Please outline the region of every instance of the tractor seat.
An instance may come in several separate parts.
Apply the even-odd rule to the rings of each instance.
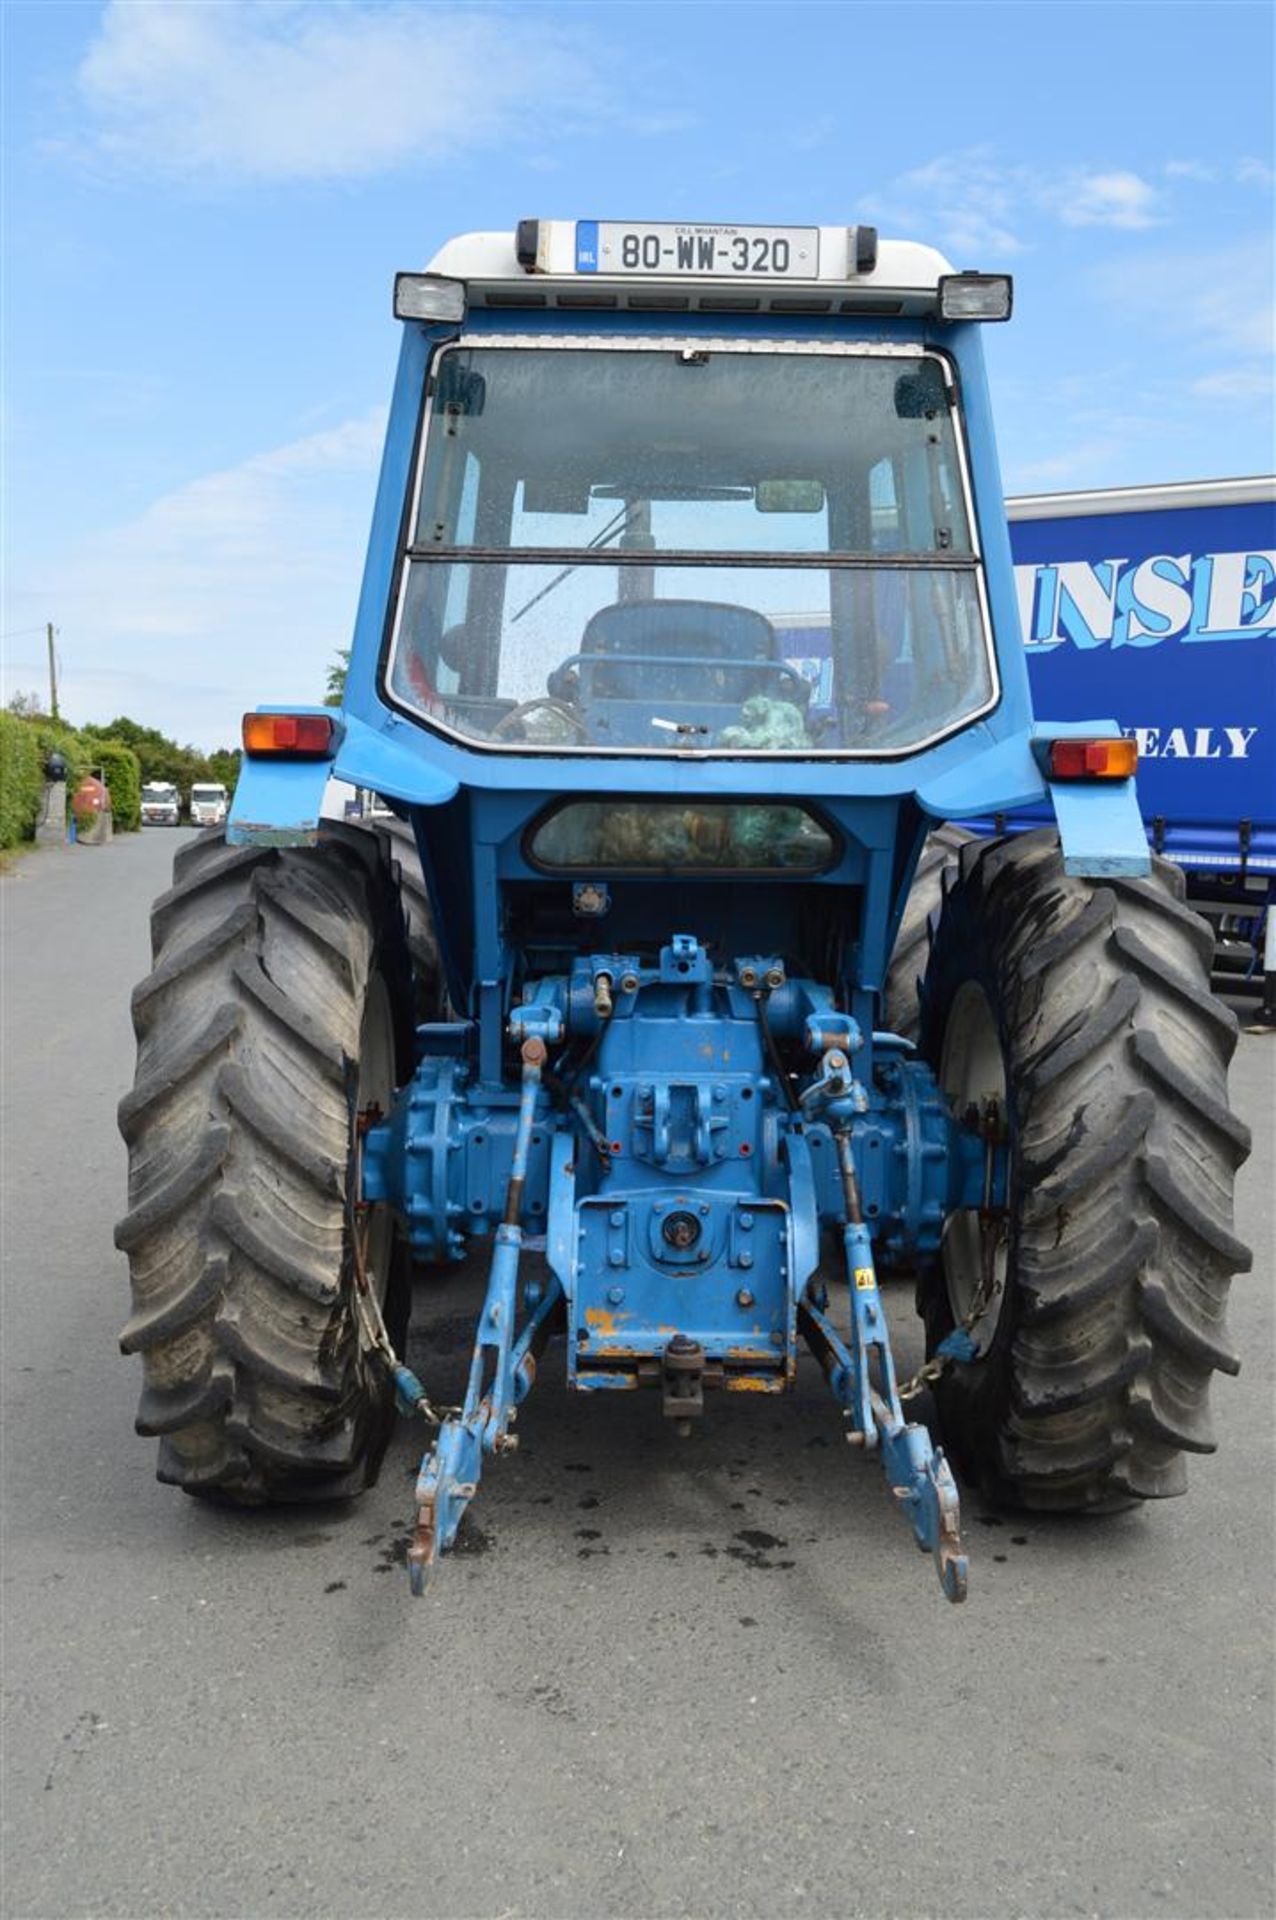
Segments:
[[[743,606],[693,600],[658,600],[615,603],[596,612],[586,625],[578,658],[585,697],[636,700],[656,699],[740,703],[759,693],[799,699],[802,683],[784,664],[774,628],[763,614]],[[798,680],[798,691],[789,688],[790,680]]]

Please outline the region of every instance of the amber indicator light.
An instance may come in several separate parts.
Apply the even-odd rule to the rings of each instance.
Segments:
[[[1051,777],[1058,779],[1099,780],[1125,779],[1135,775],[1138,755],[1136,741],[1122,737],[1112,738],[1074,738],[1052,740],[1049,751],[1049,770]]]
[[[332,750],[333,724],[330,718],[320,715],[292,713],[253,713],[243,716],[242,733],[244,749],[251,756],[327,757]]]

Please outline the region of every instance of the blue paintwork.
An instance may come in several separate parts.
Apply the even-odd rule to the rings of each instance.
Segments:
[[[829,1065],[826,1047],[868,1052],[851,1018],[830,1008],[808,1012],[829,990],[794,979],[770,993],[770,1030],[781,1040],[805,1034],[817,1062],[796,1115],[787,1111],[764,1058],[754,1002],[736,983],[662,977],[664,968],[641,968],[626,955],[590,955],[570,977],[552,976],[536,984],[537,1000],[514,1010],[512,1030],[591,1040],[600,1033],[591,981],[604,969],[617,978],[631,965],[639,988],[615,994],[615,1008],[579,1098],[606,1158],[586,1144],[572,1170],[554,1160],[564,1113],[539,1094],[526,1168],[524,1214],[549,1232],[549,1262],[561,1275],[569,1302],[576,1300],[580,1232],[599,1235],[600,1263],[619,1284],[605,1228],[617,1227],[617,1245],[638,1249],[637,1266],[651,1266],[652,1228],[681,1188],[692,1186],[714,1215],[705,1233],[724,1263],[731,1211],[784,1199],[799,1141],[816,1222],[840,1220],[842,1203],[829,1127],[854,1121],[857,1173],[879,1258],[896,1270],[934,1257],[947,1211],[979,1202],[984,1157],[979,1141],[954,1123],[929,1067],[887,1036],[875,1035],[874,1080],[868,1085]],[[505,1083],[488,1083],[475,1071],[479,1037],[473,1025],[420,1029],[424,1057],[387,1118],[368,1132],[364,1149],[364,1197],[396,1206],[418,1258],[436,1262],[461,1259],[471,1239],[491,1234],[500,1215],[512,1170],[520,1095]],[[598,1227],[562,1224],[567,1194],[597,1202]]]
[[[518,1274],[524,1235],[520,1219],[505,1219],[496,1229],[488,1289],[479,1322],[465,1401],[461,1412],[444,1420],[434,1447],[422,1462],[415,1497],[423,1520],[408,1558],[414,1591],[420,1591],[439,1553],[453,1546],[460,1520],[478,1485],[483,1455],[508,1446],[512,1417],[531,1380],[526,1361],[534,1336],[556,1304],[553,1294],[541,1301],[521,1336],[516,1331]],[[541,1078],[541,1063],[525,1049],[511,1169],[511,1192],[517,1191],[526,1179]]]
[[[1120,781],[1096,783],[1055,781],[1051,787],[1051,799],[1063,849],[1065,873],[1081,877],[1101,877],[1111,875],[1145,876],[1151,869],[1147,843],[1132,778]]]
[[[476,1235],[491,1237],[492,1260],[463,1410],[445,1421],[418,1477],[419,1528],[409,1557],[416,1586],[452,1541],[488,1454],[505,1449],[543,1337],[561,1324],[572,1385],[610,1391],[658,1378],[685,1346],[712,1385],[774,1392],[794,1379],[799,1327],[821,1345],[853,1432],[873,1451],[951,1599],[966,1589],[951,1473],[924,1430],[902,1420],[876,1269],[935,1260],[946,1216],[1004,1194],[1007,1167],[951,1114],[928,1066],[877,1026],[880,989],[917,855],[932,819],[1043,804],[1050,790],[1033,751],[1033,721],[978,327],[909,321],[528,311],[471,315],[470,333],[626,334],[652,341],[722,337],[889,340],[942,347],[956,362],[1002,693],[991,713],[935,746],[896,761],[551,755],[464,746],[391,707],[381,675],[430,354],[452,329],[405,327],[356,623],[336,773],[393,799],[414,822],[456,1023],[420,1028],[418,1071],[365,1143],[363,1198],[395,1206],[422,1258],[456,1259]],[[761,791],[816,812],[834,847],[819,873],[645,875],[552,873],[531,864],[527,835],[548,806],[564,796],[754,801]],[[1134,871],[1147,854],[1131,843],[1130,796],[1100,789],[1056,802],[1065,851],[1076,871]],[[237,830],[300,831],[312,818],[314,773],[251,763],[236,795]],[[818,1272],[821,1227],[840,1227],[851,1289],[845,1328],[834,1327]],[[788,972],[784,957],[814,945],[826,959],[826,980]],[[530,1241],[545,1258],[533,1271],[522,1258]]]
[[[517,315],[518,332],[590,335],[620,333],[649,340],[729,336],[881,339],[943,348],[958,365],[975,507],[1002,686],[995,712],[940,745],[895,762],[768,761],[764,784],[776,797],[856,796],[918,802],[934,818],[1017,812],[1047,800],[1047,786],[1028,749],[1032,719],[1006,521],[978,327],[813,319],[797,322],[770,317],[590,315],[527,313]],[[380,683],[379,666],[387,634],[402,526],[430,353],[456,330],[409,322],[403,337],[353,638],[344,712],[350,726],[334,767],[338,776],[422,809],[444,806],[462,788],[474,793],[596,793],[600,772],[590,758],[485,752],[434,734],[389,706]],[[656,757],[606,762],[608,791],[696,797],[747,797],[755,791],[761,769],[732,760],[681,761]],[[232,818],[312,838],[319,809],[306,805],[288,816],[286,785],[259,779],[262,762],[246,761]],[[863,955],[867,979],[880,981],[909,875],[901,873],[881,925],[882,939]],[[471,334],[507,333],[514,317],[475,312],[466,325]],[[457,953],[444,953],[454,988],[465,963]],[[1123,842],[1124,810],[1113,808],[1113,839]],[[437,862],[424,847],[427,883]]]
[[[817,982],[785,978],[776,957],[751,955],[718,969],[694,935],[673,934],[653,967],[626,953],[583,956],[571,974],[542,977],[509,1017],[513,1040],[585,1043],[588,1068],[550,1100],[526,1068],[519,1095],[476,1074],[477,1032],[469,1027],[470,1061],[426,1052],[414,1080],[364,1143],[364,1198],[395,1205],[421,1258],[457,1258],[471,1234],[488,1232],[517,1187],[521,1221],[496,1226],[490,1279],[464,1413],[447,1424],[422,1466],[417,1501],[428,1518],[413,1552],[417,1583],[454,1538],[462,1513],[532,1376],[527,1353],[551,1314],[563,1317],[569,1385],[588,1390],[624,1390],[657,1375],[673,1334],[692,1340],[726,1386],[777,1391],[793,1381],[800,1314],[822,1312],[813,1298],[822,1224],[842,1225],[852,1310],[835,1391],[870,1446],[880,1445],[892,1487],[906,1487],[917,1538],[938,1554],[952,1506],[947,1468],[900,1416],[884,1313],[876,1288],[875,1249],[894,1265],[934,1260],[946,1215],[983,1201],[985,1147],[953,1119],[928,1067],[887,1036],[878,1036],[872,1085],[852,1074],[849,1056],[869,1052],[859,1027]],[[795,1110],[787,1105],[770,1067],[751,981],[770,975],[768,1026],[776,1040],[802,1040],[814,1064]],[[514,1339],[524,1227],[543,1241],[551,1285],[525,1279],[522,1298],[530,1319]],[[846,1221],[837,1135],[847,1135],[865,1219]],[[875,1354],[889,1418],[872,1398],[869,1353]],[[1005,1155],[994,1171],[993,1204],[1004,1198]],[[599,1013],[599,980],[607,981],[609,1012]],[[946,1557],[940,1571],[947,1592],[956,1580]],[[447,1030],[422,1028],[424,1047]]]
[[[280,759],[251,757],[245,753],[227,820],[226,839],[229,845],[312,845],[317,840],[324,792],[332,772],[332,761],[326,758]],[[326,711],[296,707],[293,712]]]

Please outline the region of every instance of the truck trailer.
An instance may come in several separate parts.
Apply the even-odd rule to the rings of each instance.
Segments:
[[[1016,497],[1006,502],[1021,620],[1034,699],[1042,710],[1073,719],[1098,709],[1113,715],[1138,746],[1140,805],[1150,844],[1185,870],[1191,902],[1216,924],[1220,965],[1240,969],[1262,988],[1265,1019],[1276,1018],[1276,593],[1276,478],[1258,477]]]

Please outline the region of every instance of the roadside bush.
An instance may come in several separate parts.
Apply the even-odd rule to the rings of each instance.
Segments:
[[[29,703],[24,711],[0,710],[0,849],[11,849],[34,836],[44,798],[44,765],[52,751],[61,752],[67,764],[68,808],[84,776],[99,770],[109,792],[114,831],[140,830],[141,758],[130,742],[112,736],[106,729],[78,729],[32,709]]]
[[[90,771],[89,753],[78,731],[63,721],[44,715],[30,717],[26,723],[34,731],[39,751],[42,781],[44,763],[53,751],[61,752],[67,763],[67,783],[68,801],[85,774]]]
[[[97,759],[98,742],[85,742],[75,728],[45,715],[16,713],[0,710],[0,850],[9,850],[33,838],[40,817],[45,791],[44,765],[52,751],[61,752],[67,764],[68,805],[82,779]]]
[[[84,742],[89,760],[101,769],[110,794],[114,832],[139,830],[141,825],[140,804],[141,778],[139,757],[130,747],[109,739]]]
[[[0,711],[0,850],[12,849],[33,835],[43,798],[44,786],[42,753],[33,727],[28,721],[10,713]]]

